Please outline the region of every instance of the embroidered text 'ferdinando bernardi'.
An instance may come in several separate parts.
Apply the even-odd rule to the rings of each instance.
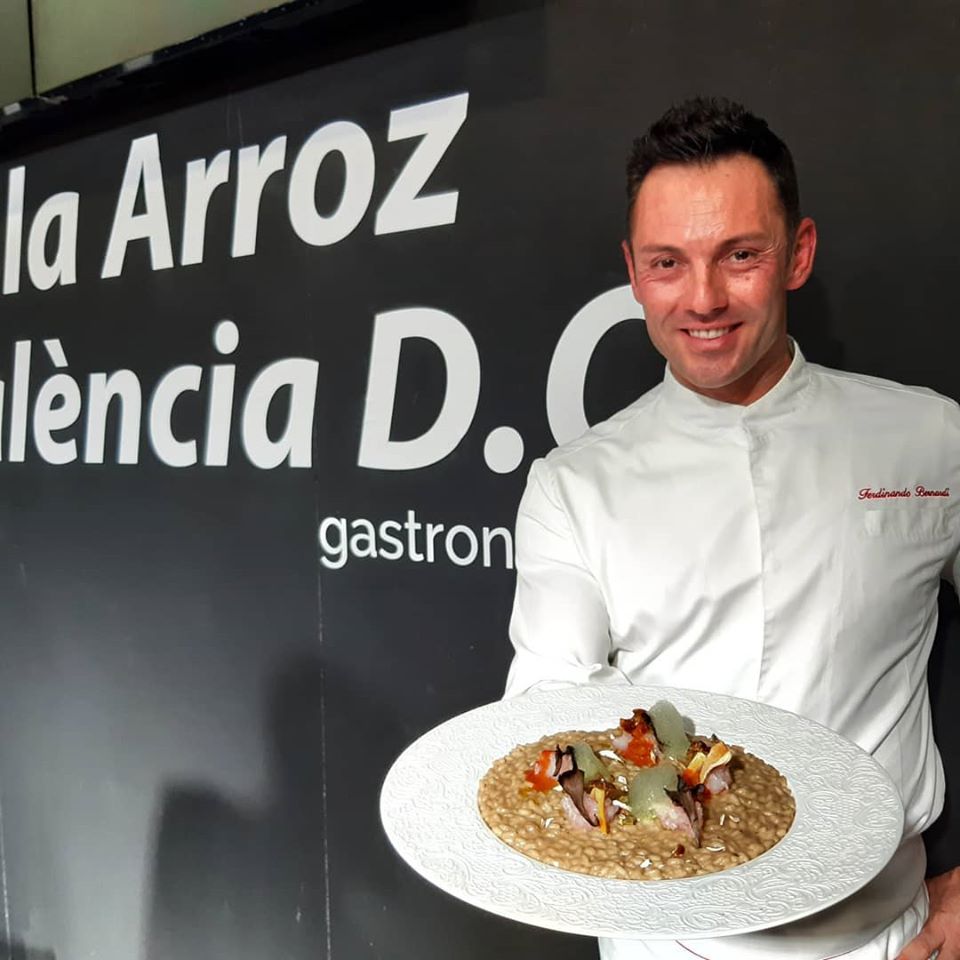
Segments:
[[[912,491],[906,488],[893,490],[889,490],[882,486],[878,491],[868,487],[862,488],[858,495],[858,500],[883,499],[891,499],[919,497],[951,497],[949,487],[941,489],[928,489],[921,485],[916,485]]]

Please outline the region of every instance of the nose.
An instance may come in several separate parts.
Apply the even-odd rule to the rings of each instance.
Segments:
[[[688,312],[705,322],[713,319],[728,306],[728,298],[725,280],[720,269],[712,264],[702,264],[694,266],[689,275],[688,301],[687,306]]]

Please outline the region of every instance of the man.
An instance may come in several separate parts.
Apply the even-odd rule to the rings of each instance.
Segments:
[[[941,813],[944,789],[942,765],[932,738],[925,670],[936,627],[939,579],[960,579],[960,408],[932,392],[808,364],[786,331],[786,293],[803,285],[812,271],[817,239],[815,223],[800,215],[796,175],[788,149],[761,120],[729,101],[697,99],[671,109],[636,142],[628,166],[628,234],[622,246],[633,293],[643,307],[650,340],[668,361],[664,381],[629,407],[533,465],[517,520],[517,591],[510,632],[516,650],[506,694],[563,683],[634,681],[715,690],[788,708],[834,728],[872,753],[897,782],[907,811],[902,846],[876,881],[841,905],[807,920],[760,934],[677,943],[600,941],[605,960],[776,957],[923,960],[939,949],[941,960],[960,959],[960,872],[931,880],[928,903],[921,832]]]

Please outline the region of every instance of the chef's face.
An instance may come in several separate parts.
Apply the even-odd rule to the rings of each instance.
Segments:
[[[655,167],[642,182],[635,201],[630,224],[630,239],[622,244],[634,296],[643,307],[650,340],[666,358],[675,377],[688,388],[722,401],[746,404],[758,399],[778,381],[791,362],[786,326],[786,292],[802,286],[812,269],[817,233],[812,220],[804,219],[790,238],[774,181],[760,161],[740,153],[707,164],[672,164]]]

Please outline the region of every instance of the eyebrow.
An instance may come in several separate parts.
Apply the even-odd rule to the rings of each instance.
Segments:
[[[766,234],[758,232],[738,235],[725,239],[719,244],[719,248],[729,248],[747,244],[762,242],[769,243],[770,238]],[[674,255],[683,254],[682,248],[666,244],[646,244],[636,248],[636,254],[666,253]]]

